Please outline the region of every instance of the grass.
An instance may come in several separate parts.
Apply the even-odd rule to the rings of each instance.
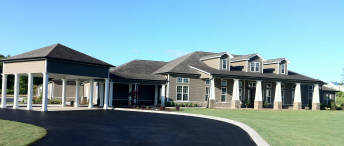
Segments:
[[[306,146],[340,145],[344,144],[344,111],[309,111],[303,110],[299,111],[285,110],[280,111],[266,110],[255,110],[243,109],[239,110],[219,109],[190,108],[185,108],[181,112],[189,113],[207,115],[231,119],[242,122],[253,128],[270,144],[274,146],[288,146],[293,145]]]
[[[38,140],[44,137],[47,133],[47,131],[43,128],[28,124],[4,120],[0,120],[0,146],[16,146],[29,145]]]

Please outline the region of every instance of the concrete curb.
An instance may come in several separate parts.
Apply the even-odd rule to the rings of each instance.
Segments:
[[[254,129],[241,122],[236,121],[224,118],[217,117],[211,116],[202,115],[185,113],[175,112],[158,111],[148,110],[133,109],[121,108],[116,108],[113,110],[126,111],[140,112],[153,113],[165,114],[174,115],[179,115],[195,117],[203,118],[220,121],[235,125],[247,132],[248,134],[252,139],[258,146],[270,146]]]

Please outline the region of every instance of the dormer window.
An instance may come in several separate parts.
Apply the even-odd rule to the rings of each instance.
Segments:
[[[260,72],[260,62],[251,62],[250,65],[250,71],[253,72]]]
[[[221,59],[221,63],[222,63],[221,67],[223,67],[220,69],[227,70],[228,68],[228,64],[227,59]]]
[[[286,71],[285,66],[285,64],[281,64],[280,69],[281,67],[281,72],[279,73],[284,74],[285,74],[285,69]]]

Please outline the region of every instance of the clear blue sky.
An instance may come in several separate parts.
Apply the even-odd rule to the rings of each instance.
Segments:
[[[344,54],[344,1],[334,0],[239,0],[235,1],[225,0],[162,0],[116,0],[108,1],[48,0],[23,1],[7,0],[0,0],[0,53],[14,55],[52,44],[61,43],[82,52],[103,60],[114,65],[119,65],[134,59],[143,59],[168,61],[177,57],[196,50],[217,52],[226,51],[235,54],[259,53],[266,59],[281,57],[287,57],[291,62],[289,69],[309,76],[327,81],[340,81],[344,66],[343,58]]]

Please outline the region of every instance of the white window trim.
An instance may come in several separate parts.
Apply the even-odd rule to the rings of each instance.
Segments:
[[[205,85],[208,86],[210,86],[210,81],[211,80],[207,79],[205,81]],[[207,84],[207,80],[209,83],[209,84]]]
[[[248,82],[248,87],[253,88],[255,88],[256,87],[256,82],[252,81],[250,82]],[[250,84],[252,84],[250,83],[255,84],[255,86],[251,86]]]
[[[268,104],[272,104],[272,88],[266,88],[265,93],[265,99],[267,102]],[[267,92],[270,91],[270,96],[268,96],[267,97]],[[266,100],[269,98],[268,97],[270,98],[270,100]]]
[[[221,79],[221,84],[220,82],[221,87],[227,87],[228,85],[228,81],[224,79]],[[222,82],[225,81],[226,82],[226,86],[222,86]]]
[[[176,77],[176,83],[182,83],[189,84],[190,82],[190,78]],[[178,78],[181,78],[182,80],[182,82],[178,82]],[[184,82],[184,79],[188,79],[188,82]]]
[[[223,59],[220,59],[220,68],[223,70],[228,70],[228,63],[229,63],[227,58]],[[226,63],[226,68],[223,68],[223,64],[224,60]]]
[[[228,94],[227,96],[228,92],[227,88],[228,90],[228,88],[224,86],[221,86],[221,90],[220,99],[220,103],[227,103],[228,99]],[[226,93],[224,94],[222,92],[222,88],[226,88]],[[226,95],[225,96],[225,101],[222,101],[222,95]]]
[[[284,64],[280,64],[281,68],[280,66],[280,73],[282,74],[286,74],[286,65]],[[282,72],[283,71],[285,72]]]
[[[249,63],[250,65],[249,67],[250,69],[249,68],[250,72],[257,72],[261,72],[261,67],[262,67],[260,62],[251,62]],[[254,64],[254,70],[252,71],[252,64]],[[257,69],[256,71],[257,65],[258,63],[259,65],[258,71]]]
[[[176,85],[176,91],[175,89],[176,93],[176,97],[175,95],[176,101],[177,102],[189,102],[190,98],[190,89],[189,85]],[[178,94],[177,90],[178,86],[181,86],[182,88],[182,93],[181,100],[177,100],[177,94]],[[183,98],[184,92],[184,87],[187,86],[188,88],[188,94],[187,92],[188,96],[188,100],[184,100]]]

